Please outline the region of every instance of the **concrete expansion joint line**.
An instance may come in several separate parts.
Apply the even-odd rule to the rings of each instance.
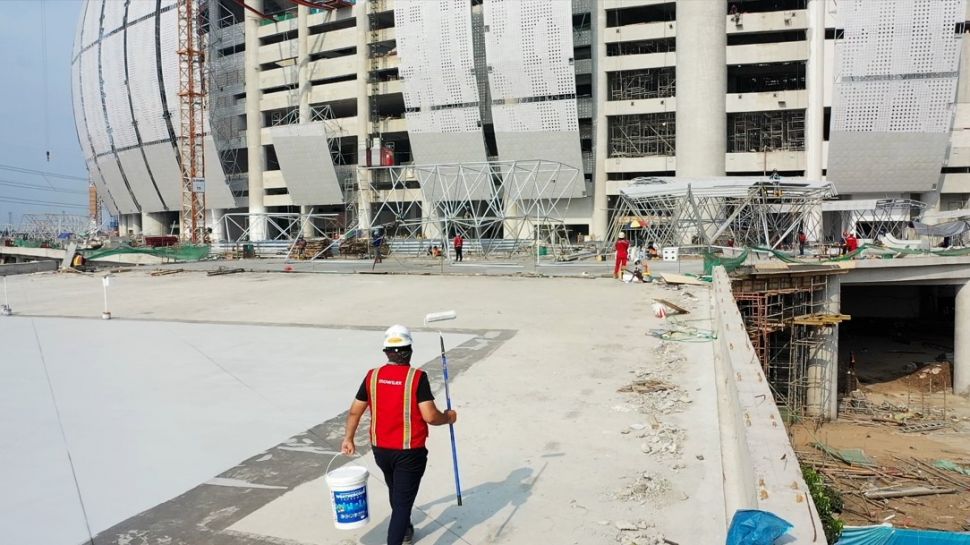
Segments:
[[[36,322],[31,318],[31,324],[37,345],[38,353],[45,375],[49,389],[51,400],[57,420],[60,433],[65,449],[80,507],[89,539],[88,544],[95,545],[94,538],[82,493],[80,487],[76,469],[70,449],[63,423],[59,407],[39,336],[36,326]]]

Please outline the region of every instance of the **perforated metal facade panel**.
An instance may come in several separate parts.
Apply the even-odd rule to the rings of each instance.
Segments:
[[[412,139],[412,150],[416,163],[453,162],[476,162],[485,160],[486,154],[479,110],[479,97],[475,77],[470,4],[463,0],[397,0],[394,4],[396,35],[408,130],[409,134],[447,134],[454,147],[446,161],[440,161],[441,150],[425,145],[436,138]]]
[[[962,36],[955,29],[964,18],[965,0],[886,0],[877,2],[850,0],[841,3],[839,8],[846,34],[836,47],[835,85],[827,175],[842,193],[927,191],[932,189],[939,179],[952,124]]]
[[[495,134],[500,160],[545,160],[558,162],[583,171],[577,112],[575,74],[573,65],[572,12],[571,3],[554,0],[540,0],[525,2],[514,0],[486,0],[484,4],[485,41]],[[556,196],[571,197],[585,197],[585,181],[581,178],[571,182],[565,192]],[[554,188],[559,194],[561,185]]]

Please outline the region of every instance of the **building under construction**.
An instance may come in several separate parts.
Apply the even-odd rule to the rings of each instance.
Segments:
[[[586,189],[569,197],[568,213],[560,218],[574,236],[607,241],[615,202],[630,179],[672,176],[688,178],[769,175],[832,182],[843,200],[914,199],[926,204],[926,212],[965,208],[970,194],[970,153],[951,135],[963,130],[958,113],[970,97],[955,86],[968,58],[962,34],[952,30],[964,21],[965,0],[942,0],[926,13],[907,0],[859,4],[857,10],[835,0],[655,1],[380,0],[87,0],[81,10],[72,66],[74,108],[79,138],[100,203],[119,220],[121,232],[164,234],[177,222],[185,187],[181,104],[192,92],[180,88],[180,41],[180,6],[192,4],[206,67],[205,121],[196,146],[204,155],[205,222],[225,241],[218,218],[225,214],[338,214],[366,222],[383,204],[366,199],[382,181],[374,167],[520,161],[556,162],[579,172]],[[275,235],[258,219],[248,235],[256,243]],[[928,51],[915,69],[905,58],[911,51]],[[907,97],[919,109],[897,106],[891,97]],[[546,30],[541,44],[529,39],[539,25]],[[876,82],[866,66],[881,67]],[[892,23],[918,20],[921,26]]]

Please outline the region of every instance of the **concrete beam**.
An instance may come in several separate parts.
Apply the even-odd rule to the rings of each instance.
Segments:
[[[0,277],[10,276],[24,274],[30,274],[38,272],[49,272],[58,270],[58,262],[53,260],[43,260],[24,263],[20,263],[0,264]]]

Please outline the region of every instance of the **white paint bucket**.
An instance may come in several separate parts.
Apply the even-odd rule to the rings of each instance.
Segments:
[[[350,530],[360,528],[367,525],[369,521],[369,512],[367,500],[367,481],[369,474],[368,470],[361,466],[347,465],[327,473],[326,481],[329,488],[335,527],[340,530]]]

